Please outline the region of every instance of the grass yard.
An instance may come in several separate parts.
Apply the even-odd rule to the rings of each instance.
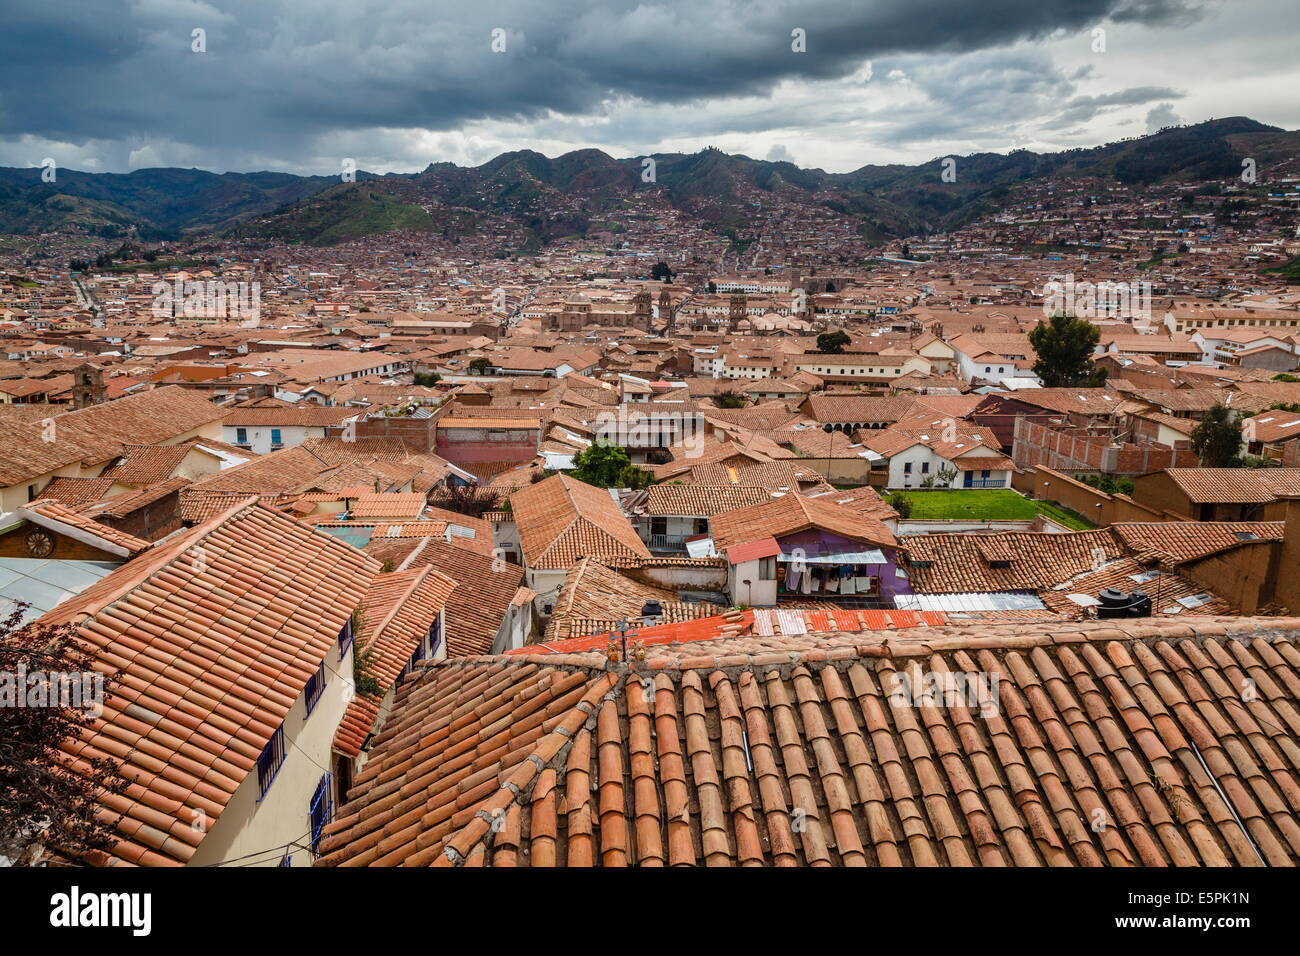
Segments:
[[[904,493],[912,505],[911,520],[969,519],[980,520],[1032,520],[1039,512],[1073,530],[1086,530],[1096,527],[1076,514],[1051,503],[1029,499],[1009,489],[973,489],[963,490],[911,491]]]

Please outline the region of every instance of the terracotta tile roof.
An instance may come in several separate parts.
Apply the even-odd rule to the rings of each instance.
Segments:
[[[1155,523],[1115,523],[1109,527],[1136,557],[1156,559],[1163,558],[1179,563],[1195,560],[1257,540],[1281,540],[1284,532],[1284,522],[1159,522]]]
[[[916,400],[910,396],[894,396],[886,397],[815,395],[809,397],[804,406],[812,418],[820,423],[895,422],[907,415],[914,407]]]
[[[1233,468],[1168,468],[1165,472],[1193,503],[1261,503],[1270,502],[1281,496],[1300,494],[1300,468],[1237,469]]]
[[[354,486],[361,486],[373,491],[377,481],[381,491],[400,488],[424,473],[424,467],[415,456],[405,462],[395,462],[372,456],[320,456],[305,444],[280,450],[204,477],[194,483],[195,491],[224,491],[250,494],[299,493],[322,490],[337,491]]]
[[[774,537],[766,537],[747,542],[738,543],[725,548],[725,554],[727,561],[731,564],[740,564],[768,557],[772,557],[781,553],[781,548]]]
[[[794,637],[743,637],[652,647],[644,660],[612,664],[600,653],[477,658],[431,665],[405,684],[367,763],[323,838],[321,865],[553,866],[690,865],[1000,866],[1013,865],[1294,865],[1300,861],[1300,770],[1293,758],[1295,688],[1300,682],[1300,618],[1199,618],[1154,623],[1125,621],[1081,623],[1048,633],[1041,625],[950,626]],[[956,694],[936,705],[916,706],[902,683],[944,673],[981,675],[996,695]],[[1249,675],[1258,693],[1243,702],[1238,686]]]
[[[133,444],[156,444],[171,440],[222,419],[225,413],[198,393],[175,385],[127,396],[83,409],[59,412],[48,419],[53,425],[52,434],[43,420],[13,423],[8,431],[4,453],[0,457],[0,486],[10,486],[75,463],[102,463],[118,455],[125,446]]]
[[[365,412],[364,408],[345,406],[320,406],[310,401],[300,404],[277,408],[241,407],[230,409],[223,423],[227,426],[262,427],[322,427],[339,425]]]
[[[56,477],[49,482],[36,500],[53,500],[69,507],[75,508],[100,501],[110,489],[114,483],[111,478]]]
[[[360,520],[371,518],[419,518],[425,507],[425,496],[417,493],[376,494],[372,493],[358,496],[350,511],[351,516]]]
[[[355,653],[369,654],[365,669],[366,676],[373,678],[382,690],[380,694],[370,695],[358,692],[349,703],[334,739],[334,748],[351,757],[357,757],[379,714],[383,697],[393,685],[445,606],[457,583],[429,566],[375,575],[358,608],[359,625],[355,640]]]
[[[544,641],[550,642],[612,630],[620,619],[639,617],[643,606],[650,601],[658,601],[667,621],[678,621],[714,615],[718,605],[682,602],[676,591],[637,581],[591,558],[582,558],[569,571],[554,600],[552,615],[545,632]]]
[[[649,557],[648,550],[607,490],[592,486],[563,475],[556,475],[515,492],[510,499],[527,565],[531,568],[567,569],[583,556],[599,557],[622,554]]]
[[[1094,596],[1109,587],[1127,593],[1141,589],[1152,599],[1154,615],[1160,615],[1193,613],[1197,615],[1217,615],[1233,613],[1234,609],[1227,600],[1207,592],[1205,587],[1172,573],[1159,573],[1157,577],[1139,582],[1134,580],[1134,576],[1145,576],[1151,573],[1150,569],[1130,558],[1123,558],[1106,564],[1102,569],[1086,572],[1051,590],[1039,591],[1039,596],[1050,610],[1062,615],[1080,618],[1085,613],[1079,605],[1069,599],[1068,595],[1080,593]],[[1190,609],[1178,601],[1194,597],[1210,598]]]
[[[520,589],[524,573],[520,566],[506,561],[497,561],[492,558],[437,539],[428,539],[410,559],[410,567],[432,566],[457,584],[448,601],[444,631],[448,658],[489,653],[508,608]]]
[[[836,489],[816,496],[832,503],[846,506],[863,514],[882,520],[897,519],[898,515],[895,509],[884,500],[876,489],[870,486],[862,486],[858,488],[843,490]]]
[[[188,486],[189,482],[183,478],[177,477],[146,487],[116,495],[104,500],[77,509],[86,515],[97,519],[102,517],[113,518],[122,518]]]
[[[129,445],[123,447],[121,457],[101,473],[101,477],[111,478],[117,483],[137,487],[161,482],[171,477],[183,460],[194,449],[191,444],[183,443],[175,446]]]
[[[237,503],[253,498],[268,506],[278,510],[294,503],[301,496],[294,494],[273,493],[261,494],[229,490],[215,490],[191,487],[182,489],[180,494],[182,522],[192,525],[201,524],[227,511]]]
[[[120,671],[114,693],[81,739],[65,741],[59,759],[76,773],[80,758],[115,757],[130,785],[126,793],[102,798],[103,810],[115,818],[118,839],[108,856],[95,855],[90,862],[167,866],[186,863],[207,833],[191,826],[200,814],[215,822],[320,664],[336,647],[338,633],[379,567],[374,560],[330,536],[249,502],[177,536],[123,566],[47,614],[42,621],[75,624],[79,636],[106,669]]]
[[[836,504],[826,498],[811,498],[791,493],[758,506],[740,509],[716,515],[711,521],[712,536],[718,550],[768,537],[781,537],[811,528],[818,528],[844,537],[877,545],[896,546],[896,538],[879,520],[865,515],[847,506]]]
[[[151,543],[97,521],[82,512],[72,510],[53,500],[38,500],[18,509],[14,512],[43,526],[66,534],[72,532],[90,536],[98,541],[100,547],[115,548],[122,552],[121,557],[132,557],[152,548]]]
[[[711,486],[735,485],[759,487],[770,490],[797,490],[801,484],[820,480],[820,475],[810,466],[790,460],[763,462],[741,461],[733,463],[709,463],[692,466],[686,475],[692,483]]]
[[[1126,556],[1125,548],[1109,529],[1054,534],[1035,532],[999,532],[991,534],[932,534],[908,536],[904,540],[908,558],[907,572],[916,593],[944,593],[1030,591],[1049,588],[1078,575],[1096,569],[1097,564]],[[1008,567],[993,567],[990,560],[1010,561]]]
[[[1270,443],[1288,440],[1300,434],[1300,413],[1271,410],[1250,418],[1248,427],[1254,429],[1254,440]]]
[[[737,485],[665,484],[654,484],[645,489],[644,513],[648,515],[673,516],[697,516],[710,517],[716,514],[744,507],[761,504],[771,499],[772,493],[762,487]]]
[[[734,647],[744,646],[748,653],[781,649],[781,637],[851,630],[882,630],[934,626],[945,623],[949,616],[942,612],[899,610],[895,609],[863,610],[844,609],[829,603],[817,608],[797,608],[783,603],[781,608],[731,609],[721,613],[635,629],[628,636],[629,646],[651,646],[728,639]],[[546,654],[567,654],[607,650],[609,643],[617,638],[608,627],[587,636],[530,645],[506,652],[507,656]],[[1039,620],[1044,612],[1036,612]]]

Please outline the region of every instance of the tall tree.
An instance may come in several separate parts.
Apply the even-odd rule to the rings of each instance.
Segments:
[[[1242,432],[1240,415],[1223,405],[1216,405],[1207,412],[1205,417],[1191,433],[1190,443],[1199,460],[1202,467],[1241,467]]]
[[[597,441],[574,457],[575,468],[569,473],[575,479],[603,488],[643,488],[653,480],[653,474],[633,465],[626,449],[618,445],[603,441]]]
[[[1095,366],[1092,360],[1093,351],[1100,338],[1100,331],[1088,321],[1074,316],[1058,313],[1047,323],[1041,323],[1029,332],[1029,339],[1038,357],[1033,369],[1046,387],[1098,387],[1105,383],[1106,369]]]
[[[72,772],[58,755],[61,742],[78,736],[96,720],[97,711],[112,688],[111,674],[93,680],[95,659],[77,643],[74,627],[21,623],[28,606],[19,604],[0,624],[0,855],[28,863],[31,850],[44,844],[74,857],[112,844],[112,826],[97,817],[101,794],[122,792],[126,786],[113,760],[82,755],[78,772]],[[81,683],[80,698],[88,686],[98,691],[98,698],[69,703],[64,679]]]
[[[820,334],[817,338],[817,345],[819,352],[827,354],[842,354],[845,346],[851,342],[851,337],[841,329]]]

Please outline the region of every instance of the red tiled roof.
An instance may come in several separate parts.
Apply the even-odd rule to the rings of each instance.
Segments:
[[[1300,618],[1190,618],[1167,622],[1113,621],[1074,624],[1047,632],[1041,624],[954,626],[794,637],[755,635],[655,646],[648,656],[613,664],[600,652],[469,659],[427,666],[405,684],[348,798],[324,833],[320,866],[590,866],[594,865],[1093,866],[1296,865],[1300,860],[1300,773],[1293,760],[1294,687],[1300,684]],[[926,703],[907,694],[904,678],[923,691],[926,674],[983,674],[985,693]],[[1238,685],[1250,674],[1258,693],[1243,704]]]
[[[607,490],[589,485],[565,475],[557,475],[515,492],[510,499],[526,561],[530,568],[568,568],[583,556],[630,555],[649,557],[648,550]]]
[[[451,579],[427,566],[375,575],[358,609],[360,620],[354,653],[369,655],[363,672],[383,689],[379,695],[357,694],[349,703],[335,737],[334,748],[351,757],[357,757],[379,713],[382,697],[392,686],[444,608],[457,583]]]
[[[790,493],[761,505],[734,510],[714,516],[710,523],[716,547],[724,548],[768,537],[783,537],[806,529],[815,528],[855,540],[892,547],[897,545],[895,537],[881,521],[844,505],[835,504],[829,497],[812,498]]]
[[[253,503],[241,503],[221,516],[177,536],[124,565],[41,618],[51,624],[71,623],[103,669],[120,672],[102,713],[81,736],[61,744],[59,761],[75,773],[87,757],[115,757],[129,785],[124,794],[101,797],[102,810],[115,821],[116,841],[107,853],[93,853],[88,863],[172,866],[188,862],[212,827],[194,828],[195,818],[216,822],[313,674],[336,646],[337,635],[378,569],[378,562],[328,535]]]
[[[149,542],[97,521],[85,514],[72,510],[53,500],[37,500],[15,512],[57,532],[67,533],[73,531],[98,539],[106,550],[119,549],[124,557],[134,556],[147,550],[153,545]]]
[[[774,537],[768,537],[753,541],[734,545],[726,548],[725,554],[730,564],[739,564],[779,554],[782,549]]]

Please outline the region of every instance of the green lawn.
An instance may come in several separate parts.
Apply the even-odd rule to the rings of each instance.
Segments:
[[[1073,530],[1085,530],[1096,527],[1076,514],[1051,503],[1028,499],[1010,489],[973,489],[965,490],[910,491],[905,493],[912,505],[911,519],[1032,520],[1039,512]]]

